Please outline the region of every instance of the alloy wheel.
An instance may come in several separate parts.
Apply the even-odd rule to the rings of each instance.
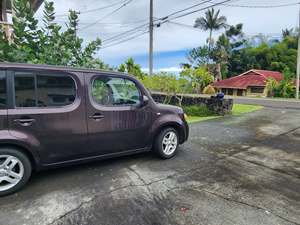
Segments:
[[[162,143],[162,147],[164,154],[168,155],[172,155],[175,151],[177,147],[178,143],[178,140],[176,132],[170,131],[164,135]]]
[[[5,191],[10,189],[17,185],[22,179],[24,175],[24,167],[21,161],[17,158],[11,155],[0,155],[0,191]]]

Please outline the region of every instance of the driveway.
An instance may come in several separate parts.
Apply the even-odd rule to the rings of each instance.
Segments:
[[[266,108],[259,111],[238,117],[228,117],[191,125],[191,134],[189,142],[182,146],[178,155],[171,160],[163,161],[150,154],[145,154],[98,162],[86,165],[60,169],[45,172],[35,175],[27,187],[17,194],[0,199],[0,225],[50,225],[74,224],[89,225],[179,225],[207,224],[211,225],[230,224],[276,225],[295,224],[300,224],[300,110]]]

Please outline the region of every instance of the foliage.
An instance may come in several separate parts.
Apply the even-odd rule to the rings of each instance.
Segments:
[[[178,78],[174,75],[169,73],[163,72],[149,76],[145,76],[142,81],[146,88],[150,89],[151,91],[164,92],[166,95],[166,99],[165,97],[164,103],[169,103],[172,97],[178,98],[177,99],[180,106],[183,99],[183,97],[182,96],[178,96],[178,94],[190,93],[193,91],[191,85],[191,84],[187,79],[183,78]]]
[[[72,66],[92,68],[109,68],[100,60],[95,58],[94,55],[101,45],[101,40],[97,39],[89,43],[84,46],[83,39],[77,36],[78,22],[79,21],[77,12],[70,10],[69,13],[69,19],[66,30],[62,32],[62,27],[55,22],[55,11],[53,2],[45,1],[43,15],[43,27],[38,27],[38,20],[34,18],[34,13],[30,4],[30,1],[24,0],[14,0],[14,14],[12,19],[13,23],[13,30],[14,30],[11,43],[2,31],[0,34],[0,43],[1,49],[5,49],[5,51],[0,53],[0,60],[12,62],[35,63],[44,64]]]
[[[212,114],[208,114],[206,115],[205,111],[207,110],[206,107],[203,110],[203,106],[197,106],[199,105],[195,106],[189,106],[184,108],[188,116],[188,120],[186,120],[190,123],[198,122],[213,119],[219,118],[222,116],[217,116]],[[253,112],[259,110],[263,108],[262,106],[253,105],[235,104],[234,103],[232,111],[232,115],[237,116],[247,113]],[[200,115],[198,116],[193,116],[188,113],[190,113],[194,115]],[[200,107],[200,109],[199,110],[196,108]],[[200,113],[203,111],[205,113]]]
[[[298,31],[293,29],[286,29],[282,31],[283,35],[283,38],[272,42],[263,35],[261,34],[255,36],[256,43],[261,43],[258,45],[253,45],[253,41],[244,38],[243,29],[243,24],[238,24],[234,26],[226,26],[225,33],[221,34],[215,43],[209,43],[210,45],[205,45],[192,49],[189,53],[187,58],[193,67],[201,67],[205,64],[210,71],[217,79],[232,77],[254,68],[259,69],[278,71],[283,72],[287,67],[292,73],[296,73],[296,66],[298,38],[297,37]],[[203,21],[207,19],[207,18],[198,19],[198,26],[203,28],[205,24]],[[207,17],[212,16],[207,13]],[[206,65],[208,61],[210,65]]]
[[[215,95],[216,93],[216,91],[212,85],[210,85],[206,86],[203,90],[203,94],[211,95]]]
[[[206,45],[195,48],[190,51],[187,58],[192,65],[197,67],[205,65],[208,62],[210,62],[210,65],[208,65],[209,70],[219,79],[227,77],[228,71],[228,64],[232,56],[232,52],[233,50],[241,47],[245,42],[244,35],[242,31],[243,26],[242,24],[238,24],[234,26],[227,26],[227,28],[223,34],[219,36],[217,42],[210,47],[211,51],[207,45]]]
[[[138,79],[142,79],[146,76],[145,75],[142,71],[140,65],[139,65],[135,63],[133,58],[129,58],[126,62],[120,65],[118,69],[119,72],[125,72],[134,76],[138,78]]]
[[[267,79],[266,86],[266,95],[269,97],[274,97],[275,93],[275,89],[277,88],[279,83],[273,78],[271,77]]]
[[[201,117],[210,116],[217,115],[215,114],[211,111],[208,109],[206,105],[191,105],[189,106],[183,106],[183,109],[185,113],[189,116],[194,116]]]
[[[229,62],[229,72],[232,76],[237,75],[250,69],[261,69],[277,71],[283,72],[285,68],[288,68],[292,73],[296,73],[297,45],[298,42],[296,37],[292,36],[289,36],[284,39],[278,43],[271,45],[264,43],[256,47],[251,47],[251,46],[233,51],[231,60]]]
[[[198,68],[186,68],[180,73],[181,77],[188,79],[191,83],[192,87],[195,89],[197,93],[201,93],[201,92],[207,85],[211,84],[214,80],[213,76],[209,73],[205,67],[200,67]]]
[[[267,92],[267,96],[271,97],[275,97],[294,98],[295,96],[295,87],[294,82],[295,80],[295,76],[289,69],[285,69],[283,73],[284,74],[284,78],[282,81],[278,82],[274,79],[273,78],[269,78],[267,81],[266,88]]]
[[[216,13],[213,7],[212,9],[207,10],[204,17],[197,18],[194,25],[195,28],[199,28],[205,31],[209,30],[208,47],[208,51],[210,52],[212,44],[213,44],[212,35],[213,31],[216,31],[221,29],[222,28],[226,28],[227,26],[227,20],[225,16],[220,16],[220,11],[219,9]]]

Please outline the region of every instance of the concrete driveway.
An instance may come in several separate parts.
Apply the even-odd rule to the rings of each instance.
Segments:
[[[0,199],[0,225],[50,225],[68,224],[95,225],[179,225],[207,224],[211,225],[230,224],[234,225],[238,224],[269,225],[300,224],[300,110],[265,109],[239,117],[228,117],[191,125],[191,136],[189,142],[182,146],[178,156],[170,160],[162,161],[151,154],[140,155],[98,162],[87,165],[65,168],[41,173],[34,176],[28,186],[17,194]]]

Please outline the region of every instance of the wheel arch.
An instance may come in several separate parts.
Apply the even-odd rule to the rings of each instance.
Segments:
[[[177,132],[179,136],[179,142],[180,144],[184,142],[184,131],[182,127],[179,123],[171,121],[169,122],[167,122],[159,126],[154,133],[153,140],[154,142],[155,140],[162,130],[169,127],[174,128]]]
[[[27,148],[23,146],[18,144],[6,143],[0,143],[0,148],[12,148],[17,150],[21,152],[27,156],[30,161],[32,168],[34,171],[38,169],[38,160],[31,151]]]

